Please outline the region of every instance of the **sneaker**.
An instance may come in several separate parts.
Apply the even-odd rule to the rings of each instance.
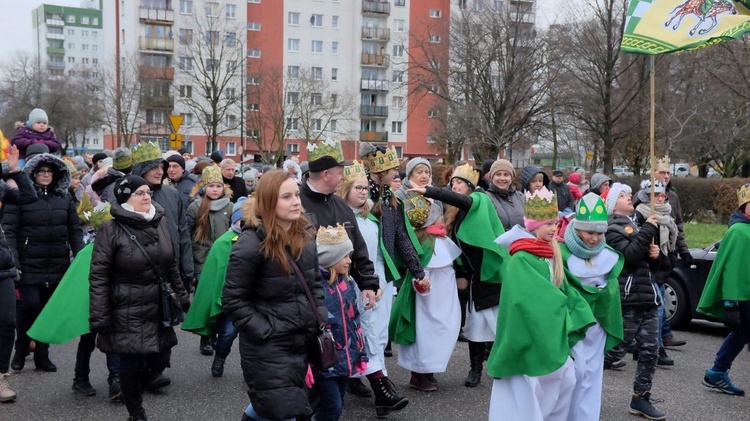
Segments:
[[[655,408],[653,406],[650,401],[651,396],[650,392],[645,392],[641,394],[633,394],[628,412],[632,414],[641,416],[651,420],[661,421],[662,420],[666,420],[666,416]]]
[[[210,370],[213,377],[222,377],[223,375],[224,370],[225,358],[219,357],[221,356],[215,355],[212,363],[211,368]]]
[[[667,337],[663,338],[662,343],[663,341],[663,346],[668,347],[676,347],[685,345],[687,342],[684,340],[679,340],[675,339],[672,335]]]
[[[349,378],[347,385],[347,393],[351,394],[358,397],[365,398],[369,398],[373,396],[373,395],[369,388],[367,388],[361,380],[356,378]]]
[[[730,380],[727,372],[714,371],[710,369],[707,369],[702,384],[707,387],[715,389],[727,394],[739,396],[744,396],[745,392],[744,390],[735,386]]]
[[[613,362],[605,359],[604,365],[604,369],[610,369],[617,370],[621,369],[626,366],[626,362],[623,360],[618,360]]]
[[[0,402],[4,403],[11,402],[15,400],[17,395],[10,387],[6,378],[10,376],[10,373],[0,373]]]

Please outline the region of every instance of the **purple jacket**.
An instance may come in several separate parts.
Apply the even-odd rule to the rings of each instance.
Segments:
[[[58,151],[61,146],[52,130],[48,128],[45,132],[39,133],[25,125],[18,128],[11,140],[11,144],[16,146],[19,150],[21,159],[25,157],[26,148],[32,144],[39,143],[43,143],[48,146],[50,154]]]

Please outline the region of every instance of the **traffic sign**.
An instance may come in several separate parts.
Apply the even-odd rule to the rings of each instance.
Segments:
[[[588,161],[592,160],[593,156],[593,152],[590,150],[589,149],[586,153],[586,158]]]
[[[182,134],[170,134],[170,148],[174,150],[176,150],[182,147]]]
[[[174,132],[178,132],[181,125],[183,123],[184,117],[183,115],[170,115],[169,118],[172,127]]]

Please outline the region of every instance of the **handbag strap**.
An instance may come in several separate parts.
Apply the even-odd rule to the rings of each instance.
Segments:
[[[291,254],[287,248],[285,251],[289,263],[295,272],[298,279],[302,285],[305,291],[308,300],[313,310],[317,322],[321,331],[325,329],[325,324],[322,319],[320,315],[311,292],[300,269],[291,255]]]
[[[152,268],[156,275],[160,283],[165,282],[159,272],[158,268],[150,257],[146,250],[138,240],[136,236],[122,223],[118,222],[118,225],[122,228],[143,254],[149,264]]]

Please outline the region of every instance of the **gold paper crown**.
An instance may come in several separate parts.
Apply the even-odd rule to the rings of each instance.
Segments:
[[[324,142],[307,143],[308,160],[310,163],[326,156],[331,156],[338,162],[344,161],[343,149],[340,142],[327,138]]]
[[[670,167],[670,159],[669,155],[665,155],[664,157],[660,158],[657,159],[656,164],[656,168],[658,169],[665,168],[669,169]]]
[[[471,183],[475,189],[479,180],[479,172],[474,169],[470,164],[466,163],[466,164],[457,167],[454,171],[451,178],[457,177],[462,179]]]
[[[318,244],[331,245],[335,245],[343,243],[349,240],[346,230],[342,224],[338,224],[335,226],[320,226],[317,232],[316,241]]]
[[[352,165],[344,167],[344,174],[343,183],[347,183],[352,182],[356,180],[363,179],[367,178],[363,164],[360,161],[354,160]]]
[[[431,208],[431,204],[423,195],[416,194],[409,198],[409,200],[414,207],[405,211],[405,213],[412,226],[416,228],[421,228],[427,221],[429,217]]]
[[[203,169],[201,176],[201,184],[207,185],[213,183],[217,183],[224,184],[224,183],[221,171],[219,167],[214,165],[209,165]]]
[[[526,199],[525,212],[524,216],[528,219],[539,221],[544,221],[558,218],[558,208],[556,195],[545,187],[541,187],[543,188],[532,193],[528,192],[525,193]]]
[[[156,160],[163,160],[162,155],[159,146],[154,142],[141,142],[132,148],[132,153],[133,163],[136,164]]]
[[[750,183],[745,183],[740,189],[737,193],[738,201],[738,208],[746,203],[750,202]]]
[[[379,173],[387,171],[394,168],[398,168],[399,162],[395,148],[386,148],[385,151],[377,150],[375,155],[368,154],[367,156],[363,157],[365,165],[371,173]]]

